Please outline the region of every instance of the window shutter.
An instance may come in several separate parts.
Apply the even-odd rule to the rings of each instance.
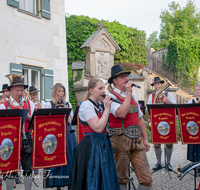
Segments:
[[[44,95],[45,101],[50,101],[51,99],[51,93],[54,82],[53,79],[53,70],[45,69],[44,70]]]
[[[45,18],[50,19],[51,18],[50,5],[50,0],[41,0],[41,16]]]
[[[7,0],[7,4],[14,7],[19,8],[19,1],[17,0]]]
[[[21,64],[11,63],[10,64],[10,74],[17,74],[22,75],[22,65]]]

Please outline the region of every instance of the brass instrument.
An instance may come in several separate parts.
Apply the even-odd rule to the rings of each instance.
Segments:
[[[30,100],[31,98],[28,92],[24,91],[26,92],[23,92],[23,98],[26,100]]]
[[[200,104],[200,99],[196,98],[198,104],[199,102]]]
[[[162,103],[164,102],[159,102],[157,99],[161,96],[165,96],[165,95],[161,93],[169,87],[169,86],[173,86],[173,85],[166,77],[166,81],[162,86],[157,92],[154,98],[153,104],[154,103]]]
[[[37,98],[35,98],[31,100],[33,103],[37,103],[39,109],[42,109],[42,106],[40,100]]]
[[[25,127],[23,123],[22,130],[22,141],[27,141],[26,133],[25,132]],[[23,97],[19,96],[19,101],[20,109],[22,109],[22,98]]]
[[[9,74],[4,76],[6,77],[10,80],[10,84],[12,84],[14,76],[15,77],[19,77],[24,78],[24,76],[23,75],[15,74]]]

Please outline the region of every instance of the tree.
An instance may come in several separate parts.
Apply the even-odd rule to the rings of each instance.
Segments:
[[[158,36],[158,31],[153,31],[152,34],[151,33],[148,39],[147,37],[146,44],[147,48],[154,48],[156,50],[163,48],[161,44],[160,40]]]
[[[181,37],[186,38],[190,37],[189,38],[200,35],[200,13],[194,3],[190,0],[189,0],[186,5],[185,7],[181,8],[179,4],[180,3],[175,3],[174,1],[170,4],[168,5],[169,9],[170,10],[166,10],[162,11],[160,16],[161,20],[161,26],[160,39],[166,47],[169,43],[170,38]]]

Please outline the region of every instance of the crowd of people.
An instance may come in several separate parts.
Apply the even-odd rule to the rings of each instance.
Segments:
[[[74,132],[70,133],[71,128],[70,124],[73,118],[73,111],[72,109],[66,123],[67,133],[67,155],[68,165],[64,166],[50,168],[49,177],[45,178],[44,183],[44,188],[49,188],[56,187],[58,190],[67,185],[68,189],[77,190],[127,190],[127,185],[130,181],[129,174],[130,162],[139,181],[138,190],[148,190],[152,189],[152,177],[146,153],[150,147],[148,140],[143,114],[140,108],[137,98],[132,92],[133,81],[128,81],[128,75],[131,73],[126,71],[119,65],[114,65],[111,69],[111,76],[108,80],[111,91],[104,99],[105,91],[105,86],[102,80],[97,78],[93,78],[89,81],[85,100],[81,103],[78,114],[79,124],[77,127],[82,128],[83,133],[83,137],[78,146]],[[35,109],[39,109],[44,108],[49,109],[72,108],[72,105],[66,101],[66,89],[61,83],[57,83],[53,86],[51,94],[51,101],[45,102],[38,99],[38,94],[39,90],[34,86],[29,87],[24,84],[20,76],[15,76],[10,85],[3,84],[0,99],[0,109],[21,109],[29,109],[25,122],[25,131],[30,149],[28,150],[22,146],[21,151],[21,165],[23,170],[25,190],[30,190],[32,186],[32,148],[33,144],[32,135],[28,128],[29,122]],[[200,161],[200,145],[188,145],[188,160],[193,161]],[[154,104],[154,99],[155,95],[165,82],[156,76],[152,85],[156,91],[149,96],[148,104]],[[170,104],[177,104],[171,92],[163,91],[159,97],[159,103]],[[156,171],[162,168],[161,157],[161,144],[154,144],[157,162],[153,170]],[[166,144],[167,169],[171,172],[172,168],[170,163],[172,154],[173,144]],[[17,172],[6,178],[6,189],[10,190],[14,188],[14,183]],[[198,84],[194,87],[196,98],[187,102],[193,104],[198,103],[200,96],[200,85]],[[23,98],[24,90],[28,88],[30,100]],[[197,156],[198,160],[194,159],[194,151],[197,147]],[[111,83],[115,87],[111,89]],[[118,103],[114,101],[118,99]]]

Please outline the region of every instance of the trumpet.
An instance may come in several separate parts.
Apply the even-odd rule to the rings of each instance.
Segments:
[[[41,109],[42,109],[42,106],[40,100],[36,98],[35,98],[31,100],[33,103],[37,102],[38,108]]]
[[[26,133],[25,132],[25,127],[23,123],[22,130],[22,141],[27,141]],[[22,109],[22,98],[23,97],[19,96],[19,101],[20,109]]]
[[[61,97],[63,106],[62,104],[63,109],[64,107],[65,109],[65,102],[62,96]],[[71,130],[70,128],[70,133],[74,133],[75,131],[71,125],[71,124],[70,122]]]

